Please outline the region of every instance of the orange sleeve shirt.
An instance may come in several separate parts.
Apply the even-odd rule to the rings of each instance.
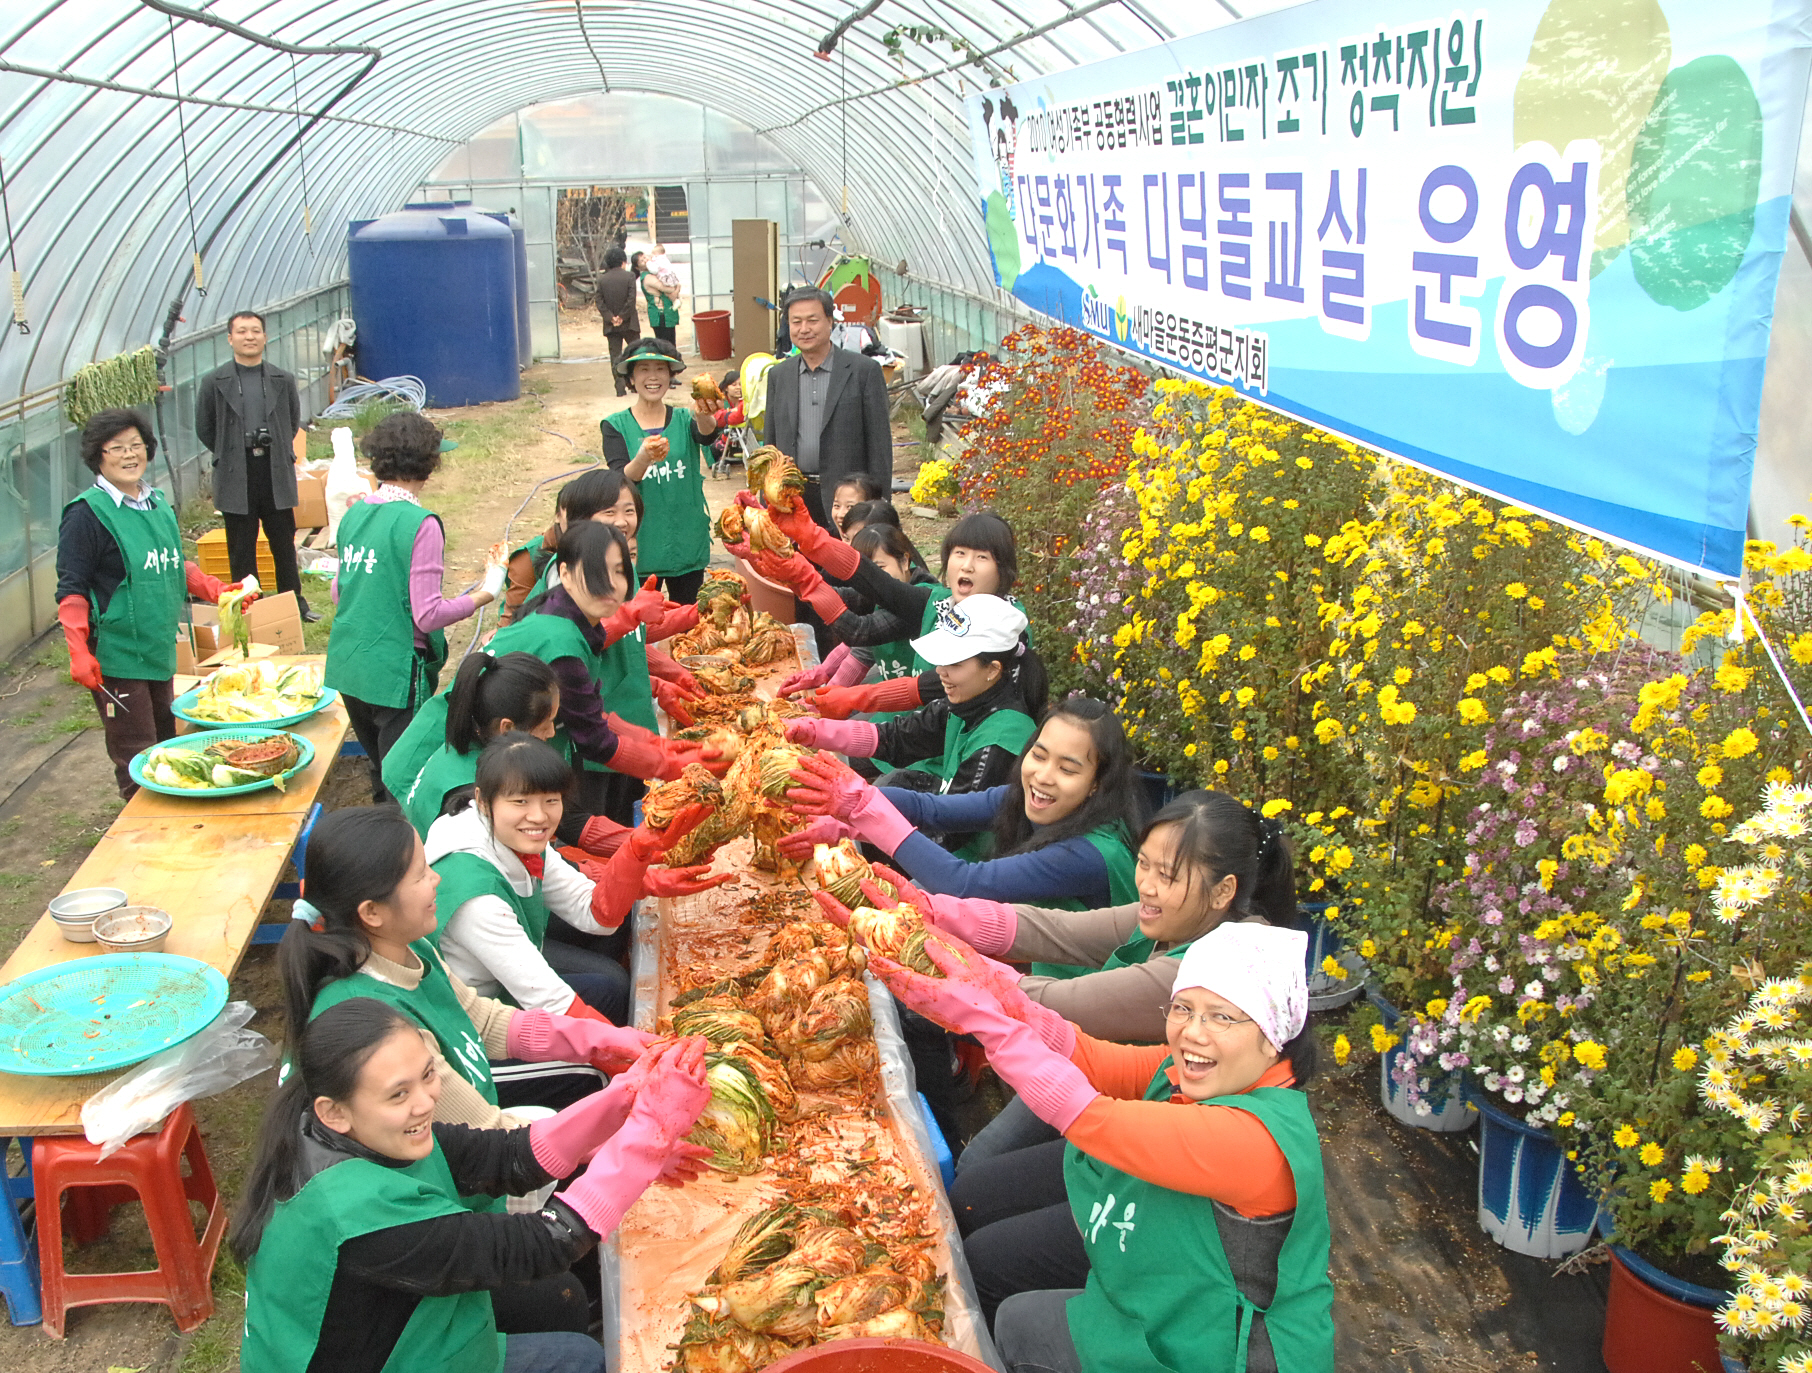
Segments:
[[[1166,1101],[1143,1101],[1146,1087],[1169,1053],[1167,1046],[1120,1045],[1096,1040],[1078,1031],[1071,1059],[1102,1095],[1089,1104],[1066,1132],[1066,1139],[1088,1155],[1142,1180],[1180,1192],[1212,1198],[1249,1217],[1273,1215],[1296,1207],[1296,1189],[1288,1161],[1265,1126],[1251,1113],[1231,1107],[1192,1105],[1178,1093]],[[1288,1087],[1294,1082],[1289,1061],[1280,1059],[1252,1087]],[[1174,1085],[1177,1073],[1167,1070]]]

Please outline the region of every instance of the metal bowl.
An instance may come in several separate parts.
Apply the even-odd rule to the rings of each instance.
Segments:
[[[111,953],[144,953],[161,952],[173,924],[172,917],[162,909],[146,906],[125,906],[95,918],[92,937]]]
[[[91,928],[98,917],[126,907],[127,895],[122,889],[98,887],[67,891],[49,902],[48,911],[63,937],[71,942],[86,943],[96,942]]]

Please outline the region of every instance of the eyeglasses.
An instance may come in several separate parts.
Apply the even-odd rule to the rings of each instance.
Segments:
[[[144,456],[148,450],[144,443],[140,442],[126,445],[107,445],[100,450],[104,455],[116,457]]]
[[[1181,1030],[1194,1021],[1211,1034],[1219,1035],[1240,1024],[1255,1023],[1249,1018],[1235,1018],[1221,1011],[1196,1012],[1182,1002],[1169,1002],[1162,1007],[1168,1025],[1172,1028]]]

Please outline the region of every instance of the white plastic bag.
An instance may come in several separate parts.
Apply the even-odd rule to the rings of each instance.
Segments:
[[[353,437],[349,426],[341,425],[330,430],[333,453],[325,483],[325,496],[329,514],[328,542],[337,545],[337,530],[339,522],[353,501],[370,493],[370,486],[358,473]]]
[[[149,1132],[183,1102],[217,1094],[274,1066],[278,1057],[275,1047],[262,1035],[244,1028],[257,1012],[248,1002],[232,1002],[204,1030],[188,1040],[146,1060],[90,1097],[81,1108],[84,1130],[89,1143],[103,1145],[101,1158],[106,1158],[134,1135]]]

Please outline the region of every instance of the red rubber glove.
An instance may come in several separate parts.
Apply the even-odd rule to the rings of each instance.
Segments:
[[[596,1154],[584,1173],[562,1193],[562,1200],[576,1211],[600,1239],[609,1235],[644,1189],[668,1171],[683,1139],[711,1098],[704,1074],[705,1041],[698,1036],[659,1047],[645,1083],[638,1089],[628,1118]]]
[[[678,634],[688,632],[697,626],[699,619],[698,607],[694,604],[680,606],[663,617],[659,624],[649,626],[647,641],[651,643],[660,641]]]
[[[59,600],[57,617],[64,634],[70,657],[70,675],[76,683],[92,691],[100,690],[103,675],[98,662],[89,646],[90,608],[86,598],[78,595],[69,595]]]
[[[617,731],[618,748],[606,762],[612,770],[646,780],[672,781],[678,778],[686,765],[697,761],[719,777],[728,771],[729,763],[719,749],[689,742],[668,740],[643,729],[633,734],[617,730],[616,716],[610,718],[613,731]]]
[[[655,701],[670,718],[683,728],[693,726],[695,721],[688,708],[689,697],[674,683],[651,675],[650,685]]]
[[[664,831],[638,827],[595,880],[591,912],[599,924],[618,926],[635,901],[644,896],[673,897],[694,895],[731,881],[738,875],[730,870],[714,877],[710,875],[711,862],[657,870],[650,866],[663,860],[667,850],[714,812],[712,807],[700,804],[683,808]]]
[[[821,664],[797,672],[782,680],[775,693],[777,699],[786,697],[799,691],[815,689],[830,682],[837,669],[852,656],[852,651],[847,644],[837,644]]]
[[[578,848],[591,857],[610,858],[624,842],[632,831],[628,828],[602,815],[595,815],[586,821],[580,832]]]
[[[810,860],[818,844],[836,845],[844,837],[854,837],[854,831],[832,816],[819,816],[802,829],[781,836],[776,843],[777,850],[792,862],[800,864]]]
[[[789,587],[797,598],[809,604],[825,624],[832,624],[838,617],[849,613],[849,608],[840,597],[807,561],[796,553],[784,558],[763,549],[743,555],[758,574],[770,582]]]
[[[908,676],[872,684],[845,687],[831,686],[819,688],[806,702],[816,708],[821,716],[830,719],[846,719],[852,714],[882,711],[902,711],[918,709],[923,706],[917,676]]]
[[[241,589],[240,584],[228,585],[201,570],[197,564],[191,561],[185,561],[184,566],[186,590],[190,596],[211,602],[216,602],[223,593]],[[247,602],[254,598],[248,597]]]
[[[775,525],[791,538],[806,559],[843,580],[853,577],[860,566],[863,557],[853,547],[817,523],[801,499],[793,511],[785,512],[769,507],[766,512]]]
[[[656,1041],[656,1037],[635,1029],[535,1010],[520,1011],[511,1019],[506,1034],[507,1056],[529,1062],[587,1062],[605,1073],[623,1073]]]
[[[708,695],[691,672],[665,651],[650,650],[647,655],[648,666],[651,677],[668,682],[679,688],[687,699],[696,700],[708,699]]]
[[[808,717],[787,721],[786,736],[789,741],[832,751],[854,757],[873,757],[879,746],[878,728],[871,722]]]
[[[614,1028],[614,1023],[575,994],[566,1008],[561,1014],[568,1018],[594,1022]]]

